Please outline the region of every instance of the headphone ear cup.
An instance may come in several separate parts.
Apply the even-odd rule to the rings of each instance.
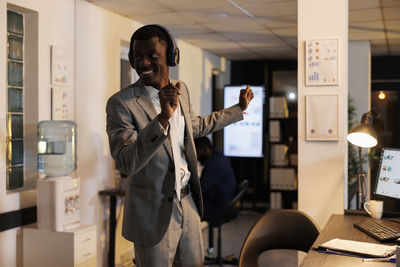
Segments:
[[[129,51],[128,55],[129,61],[132,68],[135,69],[134,64],[133,50],[132,47],[133,44],[131,42]]]
[[[180,61],[180,51],[178,47],[176,47],[174,55],[174,59],[175,65],[178,65]]]
[[[168,54],[167,62],[169,66],[175,66],[179,64],[180,57],[179,50],[178,48],[174,46],[170,51]]]

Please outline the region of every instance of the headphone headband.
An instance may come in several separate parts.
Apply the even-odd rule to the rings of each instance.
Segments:
[[[167,65],[170,66],[175,66],[179,64],[180,59],[179,48],[178,48],[174,39],[172,35],[169,31],[168,29],[161,25],[155,24],[149,24],[151,25],[146,25],[140,28],[134,32],[131,38],[129,51],[128,58],[129,56],[129,61],[133,69],[134,67],[133,47],[133,43],[135,39],[135,34],[140,30],[145,27],[154,26],[152,27],[157,27],[163,31],[166,35],[168,40],[167,41],[167,49],[166,53],[167,59]]]

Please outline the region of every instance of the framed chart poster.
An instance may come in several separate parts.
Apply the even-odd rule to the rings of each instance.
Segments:
[[[69,81],[68,76],[69,69],[68,64],[68,50],[64,48],[55,46],[51,46],[51,84],[54,86],[58,85],[59,86],[67,86]]]
[[[334,85],[338,85],[338,39],[331,39],[329,40],[310,40],[306,41],[305,48],[306,49],[305,54],[306,58],[305,62],[306,66],[306,80],[306,85],[309,86]]]

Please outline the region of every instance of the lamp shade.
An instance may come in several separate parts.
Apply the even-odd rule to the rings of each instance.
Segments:
[[[367,147],[367,148],[376,146],[377,144],[377,135],[375,131],[371,125],[373,120],[372,116],[370,112],[363,114],[360,124],[356,126],[352,129],[351,130],[347,136],[347,140],[351,143],[359,147]]]

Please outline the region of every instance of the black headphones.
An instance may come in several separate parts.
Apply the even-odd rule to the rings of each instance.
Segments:
[[[167,51],[167,65],[171,66],[175,66],[179,64],[180,58],[179,48],[178,48],[174,39],[171,33],[164,27],[160,25],[156,24],[152,24],[150,25],[146,25],[142,27],[155,26],[159,28],[166,34],[168,38]],[[128,55],[130,64],[131,64],[132,68],[136,68],[134,66],[133,47],[133,43],[135,39],[135,34],[142,28],[140,28],[134,32],[131,38],[129,53]]]

